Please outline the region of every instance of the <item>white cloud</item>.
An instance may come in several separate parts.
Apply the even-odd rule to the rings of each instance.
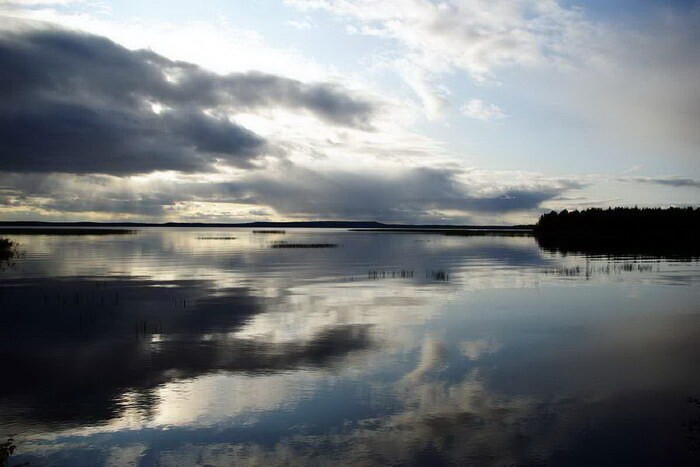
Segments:
[[[322,10],[345,22],[348,32],[386,39],[384,59],[399,74],[421,102],[425,115],[432,120],[449,108],[450,91],[444,87],[448,77],[453,82],[462,72],[476,85],[495,85],[505,70],[514,69],[526,78],[516,85],[529,94],[542,93],[537,102],[577,120],[582,117],[602,134],[609,132],[628,149],[646,150],[650,147],[692,157],[698,156],[700,115],[700,55],[698,51],[700,8],[696,5],[666,5],[648,10],[634,22],[621,23],[604,17],[593,21],[583,8],[570,7],[560,0],[448,0],[437,2],[426,0],[389,0],[378,2],[371,0],[286,0],[304,12]],[[497,118],[499,113],[495,107],[486,110],[477,101],[466,105],[466,115],[483,119]]]
[[[287,2],[305,11],[322,9],[349,22],[351,32],[387,38],[398,44],[401,55],[396,64],[399,71],[421,100],[429,118],[445,106],[441,104],[446,94],[440,87],[439,77],[453,71],[465,71],[476,83],[496,82],[496,72],[500,69],[513,66],[532,67],[540,65],[565,63],[580,51],[582,39],[593,28],[577,10],[564,8],[555,0],[498,0],[488,1],[458,0],[435,3],[428,0],[395,0],[378,3],[371,0],[347,0],[340,2],[312,0],[291,0]]]
[[[291,20],[287,21],[287,24],[296,29],[301,30],[308,30],[316,28],[317,26],[313,19],[308,16],[306,16],[301,19],[295,20]]]
[[[508,117],[499,107],[494,104],[489,104],[480,99],[471,99],[463,105],[460,109],[463,115],[472,118],[487,121],[491,121]]]

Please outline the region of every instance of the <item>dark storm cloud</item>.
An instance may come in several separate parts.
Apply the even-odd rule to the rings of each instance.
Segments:
[[[209,165],[219,158],[233,165],[245,165],[256,156],[264,142],[248,130],[227,121],[193,113],[185,113],[157,116],[144,109],[137,110],[107,109],[72,103],[35,102],[30,108],[0,109],[0,157],[5,171],[28,172],[107,173],[121,175],[152,172],[158,170],[174,170],[188,172],[210,169]],[[214,142],[206,142],[206,134],[215,136]]]
[[[214,183],[188,182],[154,184],[145,194],[114,183],[117,178],[101,176],[80,177],[10,176],[5,177],[7,194],[43,200],[39,204],[45,209],[66,212],[102,211],[159,216],[164,214],[167,208],[179,202],[196,201],[231,203],[268,206],[285,215],[341,219],[376,219],[408,222],[435,221],[441,210],[503,213],[536,209],[543,202],[557,197],[573,186],[564,182],[545,187],[507,189],[490,196],[468,194],[470,188],[457,181],[452,171],[440,169],[418,168],[391,175],[343,172],[320,172],[288,164],[273,175],[254,172],[236,182]]]
[[[558,182],[545,187],[506,189],[494,195],[479,195],[470,193],[470,188],[456,179],[454,172],[446,169],[416,168],[395,175],[380,173],[375,174],[342,172],[319,172],[290,165],[283,171],[284,177],[253,175],[240,182],[220,185],[219,190],[237,196],[245,196],[248,201],[273,207],[277,212],[288,215],[307,216],[311,215],[339,219],[375,219],[414,222],[435,220],[435,211],[448,210],[502,213],[535,209],[543,202],[555,198],[568,189],[581,187],[573,182]]]
[[[117,197],[85,199],[81,197],[71,196],[62,197],[59,195],[40,205],[44,209],[67,213],[102,212],[125,214],[135,214],[152,217],[158,217],[164,215],[166,211],[166,207],[171,206],[180,201],[180,197],[175,197],[171,195],[161,194],[148,194],[131,197]]]
[[[301,108],[309,110],[324,120],[332,124],[370,129],[369,120],[374,110],[372,103],[353,97],[335,85],[309,85],[290,79],[259,73],[247,73],[231,75],[212,82],[211,76],[194,78],[193,87],[211,84],[199,97],[204,100],[218,100],[239,107],[250,108],[272,106],[281,106],[289,108]]]
[[[0,202],[7,205],[39,207],[45,210],[67,213],[98,212],[129,214],[138,214],[150,217],[162,216],[168,206],[174,206],[177,202],[191,199],[193,194],[178,190],[173,186],[168,189],[158,188],[146,190],[138,189],[121,178],[107,175],[74,175],[68,174],[14,173],[0,174]]]
[[[469,215],[487,213],[502,214],[511,212],[536,210],[546,201],[560,198],[567,190],[582,187],[578,182],[559,180],[527,186],[514,185],[483,194],[473,187],[458,180],[455,172],[446,169],[416,168],[394,173],[379,173],[311,170],[286,162],[278,167],[269,167],[267,171],[252,171],[238,180],[230,182],[151,181],[145,191],[116,177],[102,175],[78,176],[73,175],[9,174],[0,177],[0,193],[15,204],[33,205],[54,212],[105,212],[143,215],[155,219],[168,213],[169,209],[182,202],[210,202],[267,207],[289,217],[359,220],[373,219],[398,222],[434,222],[446,219],[444,211],[452,211],[450,221],[467,223],[473,222]]]
[[[481,212],[494,212],[499,213],[504,212],[533,209],[538,207],[543,202],[556,198],[562,192],[561,188],[543,188],[531,190],[519,189],[510,189],[497,196],[490,197],[470,198],[466,203],[468,209]]]
[[[188,172],[211,170],[211,164],[219,160],[231,165],[246,167],[267,148],[265,140],[225,117],[226,112],[263,108],[282,108],[305,110],[328,122],[339,125],[367,127],[374,106],[329,84],[311,85],[280,77],[258,73],[216,75],[191,64],[172,61],[149,51],[131,51],[101,37],[58,30],[43,30],[21,33],[3,33],[0,38],[0,159],[2,170],[10,172],[47,172],[131,174],[165,170]]]

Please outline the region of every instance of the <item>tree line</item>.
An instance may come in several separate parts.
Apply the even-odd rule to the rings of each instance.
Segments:
[[[688,207],[653,208],[638,208],[616,207],[607,209],[597,208],[570,211],[565,209],[559,212],[552,211],[541,216],[535,227],[535,232],[543,233],[556,232],[565,232],[616,231],[659,232],[663,231],[676,233],[700,230],[700,208]]]

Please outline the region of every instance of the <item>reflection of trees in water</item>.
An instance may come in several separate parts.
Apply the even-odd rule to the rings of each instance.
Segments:
[[[581,254],[593,256],[612,258],[634,258],[638,259],[651,258],[665,258],[690,261],[700,258],[700,244],[694,239],[666,237],[611,236],[607,237],[598,237],[585,234],[565,235],[553,234],[537,234],[535,238],[540,248],[546,251],[565,255],[572,254]]]
[[[685,425],[687,429],[687,433],[686,437],[689,442],[689,449],[693,452],[700,453],[700,398],[688,397],[688,403],[694,408],[694,416],[688,419]]]

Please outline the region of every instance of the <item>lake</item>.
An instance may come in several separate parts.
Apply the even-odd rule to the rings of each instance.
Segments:
[[[0,360],[4,366],[0,395],[0,436],[13,434],[16,451],[9,464],[76,466],[113,465],[349,464],[602,465],[700,465],[700,263],[697,258],[566,254],[540,248],[533,237],[465,237],[424,234],[287,229],[286,234],[256,233],[246,229],[187,229],[145,228],[132,235],[72,236],[6,236],[19,242],[22,256],[0,268]],[[276,248],[281,244],[336,244],[333,248]]]

